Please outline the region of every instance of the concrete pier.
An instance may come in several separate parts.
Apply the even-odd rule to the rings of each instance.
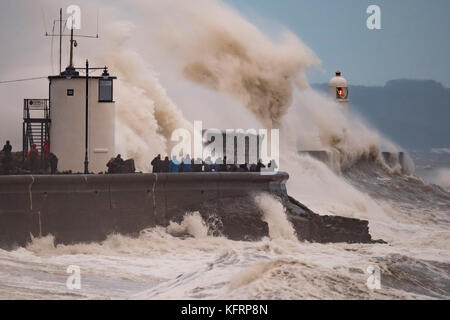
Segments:
[[[205,173],[89,175],[64,175],[48,176],[42,175],[0,176],[0,248],[9,250],[21,246],[25,246],[34,238],[54,235],[55,244],[68,244],[98,242],[105,240],[108,235],[116,233],[131,236],[138,236],[141,230],[157,226],[166,226],[172,221],[180,223],[187,212],[199,212],[205,222],[214,224],[214,235],[224,236],[232,240],[256,241],[269,236],[269,226],[264,220],[264,214],[255,201],[255,194],[269,193],[279,199],[285,208],[287,217],[292,224],[299,240],[326,243],[330,242],[373,243],[368,226],[368,221],[335,216],[324,216],[315,213],[287,194],[286,183],[289,177],[287,173],[278,173],[274,175],[262,175],[258,173],[225,173]]]
[[[267,192],[281,196],[286,194],[285,184],[289,174],[281,173],[274,175],[261,175],[257,173],[194,173],[164,174],[103,175],[11,176],[0,176],[0,247],[7,248],[26,245],[34,237],[53,235],[57,243],[68,244],[82,242],[103,241],[110,233],[136,234],[143,229],[160,225],[166,225],[172,220],[180,219],[186,212],[199,210],[206,203],[219,205],[224,199],[249,201],[249,197],[258,192]]]

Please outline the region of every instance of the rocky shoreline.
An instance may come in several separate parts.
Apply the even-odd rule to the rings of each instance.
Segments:
[[[356,243],[373,244],[378,243],[385,244],[384,240],[373,240],[369,232],[369,221],[337,216],[325,216],[315,213],[287,194],[279,196],[275,196],[284,206],[288,220],[292,225],[299,241],[305,241],[319,243]],[[241,241],[258,241],[265,237],[269,237],[269,227],[267,222],[263,221],[263,212],[252,197],[246,198],[224,198],[215,202],[207,201],[203,202],[197,209],[203,219],[208,224],[213,224],[213,231],[214,235],[222,235],[232,240]],[[184,219],[186,213],[183,210],[174,214],[170,221],[166,221],[162,224],[167,225],[172,221],[179,223]]]

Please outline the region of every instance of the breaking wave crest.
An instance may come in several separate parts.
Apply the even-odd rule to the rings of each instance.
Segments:
[[[263,219],[268,225],[269,229],[269,235],[271,239],[284,239],[294,241],[298,240],[294,229],[292,225],[288,220],[286,214],[285,209],[281,203],[276,199],[272,196],[268,194],[262,194],[255,197],[256,202],[262,210],[264,214]]]

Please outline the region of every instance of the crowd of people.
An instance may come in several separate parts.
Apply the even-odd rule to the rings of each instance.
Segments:
[[[179,160],[174,155],[170,161],[167,155],[164,159],[159,155],[151,161],[152,173],[172,173],[195,172],[260,172],[266,168],[273,171],[278,168],[276,162],[272,160],[267,166],[260,160],[254,164],[231,164],[227,162],[227,157],[219,158],[214,161],[209,157],[205,159],[192,159],[189,155]],[[34,143],[26,156],[25,162],[20,164],[33,174],[42,173],[47,173],[56,174],[58,171],[58,159],[55,154],[50,152],[50,144],[45,140],[40,152]],[[107,174],[127,173],[131,173],[135,172],[134,163],[133,159],[124,161],[119,153],[115,158],[111,158],[107,165]],[[8,140],[1,151],[2,155],[2,174],[8,175],[14,172],[14,162],[12,152],[12,146],[9,140]]]
[[[24,167],[34,174],[39,173],[43,171],[45,172],[50,171],[51,174],[56,174],[58,165],[58,158],[54,154],[50,152],[50,145],[48,141],[45,141],[42,147],[40,153],[36,144],[33,144],[30,149],[26,156],[25,163],[21,163],[20,167]],[[12,151],[12,146],[10,141],[6,141],[6,143],[1,151],[2,155],[2,174],[7,175],[13,173],[14,169],[14,161]]]
[[[37,173],[41,170],[48,171],[49,168],[51,174],[57,174],[58,159],[55,154],[50,152],[50,143],[46,140],[42,147],[41,154],[38,150],[36,144],[33,144],[30,151],[28,152],[26,160],[28,162],[31,173]]]
[[[260,160],[255,164],[243,164],[239,165],[227,163],[227,157],[215,159],[217,161],[212,161],[211,157],[204,159],[200,159],[194,160],[188,155],[180,160],[178,160],[176,156],[173,156],[171,161],[167,155],[163,161],[160,154],[151,161],[152,173],[171,173],[194,172],[260,172],[267,166]],[[276,163],[273,159],[266,168],[274,170],[278,168]]]

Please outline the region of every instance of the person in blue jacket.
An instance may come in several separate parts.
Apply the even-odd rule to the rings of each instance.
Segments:
[[[172,161],[171,159],[169,166],[171,174],[172,173],[177,173],[179,172],[180,162],[178,161],[176,155],[172,156]]]

